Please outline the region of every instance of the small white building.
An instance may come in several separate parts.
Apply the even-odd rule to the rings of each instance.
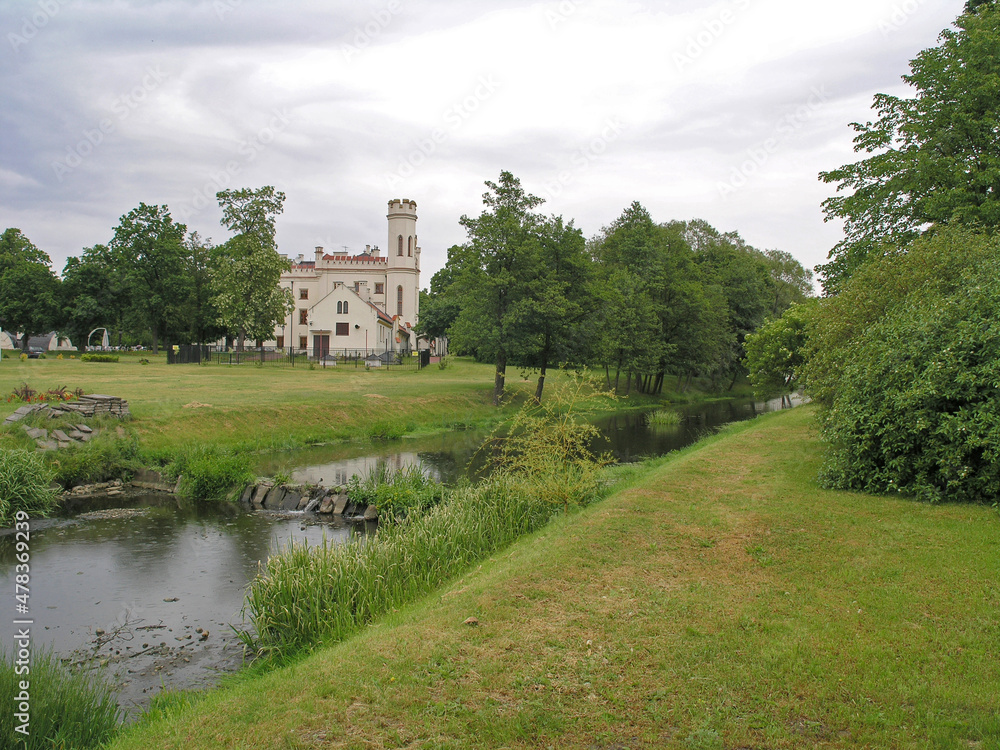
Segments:
[[[416,347],[414,328],[419,317],[419,296],[420,248],[417,243],[416,224],[416,203],[408,199],[396,199],[388,202],[388,251],[383,254],[379,247],[368,245],[362,254],[327,254],[322,247],[315,247],[314,259],[306,260],[303,254],[290,261],[290,269],[281,276],[280,286],[290,289],[297,307],[275,331],[274,339],[265,345],[307,351],[311,357],[321,358],[332,352],[351,351],[413,351]]]

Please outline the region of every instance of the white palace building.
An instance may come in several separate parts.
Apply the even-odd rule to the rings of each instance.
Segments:
[[[366,246],[365,251],[357,255],[326,254],[323,247],[316,247],[314,260],[306,260],[303,255],[289,261],[291,268],[281,276],[280,285],[291,290],[297,308],[275,330],[274,340],[265,345],[306,350],[313,358],[321,358],[330,353],[345,350],[385,352],[390,351],[408,352],[417,348],[415,329],[419,314],[420,248],[417,243],[416,224],[416,203],[408,199],[395,199],[388,202],[388,242],[385,254],[376,246]]]

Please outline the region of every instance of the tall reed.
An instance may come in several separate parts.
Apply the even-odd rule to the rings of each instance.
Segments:
[[[553,512],[553,506],[525,491],[523,484],[502,476],[482,484],[455,491],[426,513],[410,517],[406,522],[384,526],[362,544],[323,544],[317,548],[291,542],[281,555],[272,556],[249,587],[243,613],[249,614],[255,633],[243,633],[244,641],[259,653],[289,654],[321,642],[340,640],[381,615],[440,586],[462,570],[545,523]]]
[[[18,449],[0,451],[0,526],[12,526],[14,515],[19,511],[24,511],[33,516],[46,516],[53,510],[57,501],[57,493],[49,486],[52,480],[53,472],[36,452]]]
[[[121,713],[111,689],[98,674],[91,672],[70,672],[51,651],[37,651],[32,654],[30,674],[17,675],[14,665],[6,654],[0,653],[0,725],[0,736],[5,744],[0,746],[28,750],[60,748],[83,750],[100,746],[117,732]],[[16,716],[22,679],[29,681],[30,720],[26,736],[14,730],[23,722]]]

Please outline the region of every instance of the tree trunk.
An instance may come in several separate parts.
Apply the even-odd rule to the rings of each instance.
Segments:
[[[245,327],[240,327],[237,340],[237,351],[242,352],[244,348],[244,344],[246,335]]]
[[[540,372],[534,397],[534,401],[536,405],[540,404],[543,390],[549,353],[550,344],[548,334],[546,334],[546,340],[540,355]]]
[[[494,406],[500,406],[502,402],[504,391],[504,387],[506,364],[506,355],[504,351],[497,354],[495,380],[493,396],[493,402]]]
[[[728,389],[730,392],[735,387],[735,383],[739,376],[739,370],[735,368],[733,377]]]
[[[158,352],[158,332],[157,327],[154,323],[151,327],[152,341],[152,354],[157,356]]]
[[[606,389],[609,390],[611,389],[611,384],[609,366],[607,362],[605,363],[606,383]]]

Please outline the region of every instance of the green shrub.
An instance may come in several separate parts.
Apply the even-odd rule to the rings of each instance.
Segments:
[[[368,429],[368,437],[372,440],[394,440],[402,438],[408,430],[409,426],[400,424],[391,420],[378,420]]]
[[[80,356],[81,361],[86,362],[111,363],[115,363],[119,361],[119,356],[110,354],[100,353],[86,353]]]
[[[0,713],[0,735],[8,747],[27,750],[61,748],[80,750],[98,747],[112,738],[118,730],[120,710],[109,686],[97,674],[84,672],[69,672],[50,651],[37,651],[32,654],[30,675],[17,675],[13,664],[5,654],[0,659],[0,702],[5,707]],[[19,681],[29,679],[30,709],[30,723],[27,737],[14,731],[21,722],[15,716],[16,699],[20,692]]]
[[[822,372],[825,409],[821,413],[821,426],[831,449],[820,479],[826,486],[876,493],[902,493],[930,500],[992,502],[1000,495],[1000,299],[1000,243],[993,243],[992,252],[977,254],[974,264],[961,257],[966,247],[957,244],[950,253],[937,242],[930,249],[917,244],[911,258],[879,260],[878,265],[893,263],[897,280],[911,274],[911,266],[931,282],[918,284],[866,327],[850,337],[849,355],[837,359],[837,368]],[[875,268],[874,275],[885,274],[889,269]]]
[[[107,481],[113,479],[128,480],[140,466],[138,458],[139,448],[137,439],[131,434],[121,437],[107,430],[103,430],[99,435],[88,442],[61,450],[52,458],[55,474],[55,480],[64,487]]]
[[[415,511],[426,510],[440,501],[443,496],[443,486],[426,476],[418,467],[413,466],[393,471],[383,461],[367,473],[364,477],[352,476],[347,485],[347,493],[353,502],[373,504],[378,509],[380,520],[386,520],[404,517]]]
[[[654,426],[675,426],[681,424],[681,416],[678,412],[668,409],[661,409],[651,412],[646,415],[647,424]]]
[[[173,478],[182,477],[179,492],[182,497],[196,501],[221,499],[253,482],[255,478],[250,457],[246,455],[215,446],[201,446],[179,454],[168,467],[166,473]]]
[[[36,452],[27,450],[0,450],[0,526],[12,526],[15,513],[22,510],[32,516],[47,516],[54,508],[57,501],[57,492],[50,488],[53,476],[53,472]]]

